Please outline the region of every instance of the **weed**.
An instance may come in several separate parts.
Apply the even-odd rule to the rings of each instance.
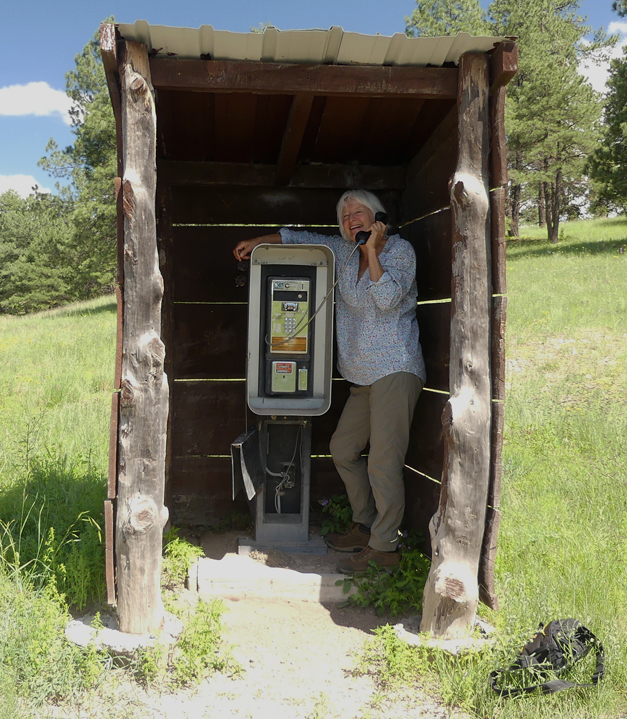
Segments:
[[[241,669],[232,657],[230,651],[222,645],[222,629],[221,618],[224,608],[220,601],[205,602],[201,600],[193,608],[183,607],[175,602],[169,604],[168,609],[185,621],[185,628],[177,643],[173,649],[160,644],[141,653],[138,666],[138,677],[148,684],[158,683],[162,686],[185,686],[199,683],[206,676],[214,672],[237,674]]]
[[[202,548],[192,544],[188,541],[178,536],[179,531],[176,527],[172,527],[168,533],[164,536],[164,556],[162,570],[162,586],[168,588],[181,585],[184,583],[188,570],[196,560],[204,554]]]
[[[314,704],[313,710],[307,715],[306,719],[324,719],[328,716],[329,708],[328,699],[327,695],[322,691],[319,696],[316,700]]]
[[[352,587],[357,587],[357,592],[348,596],[347,604],[364,607],[373,606],[379,616],[387,612],[392,615],[421,610],[423,589],[429,572],[430,560],[417,549],[412,548],[420,539],[417,534],[404,532],[404,540],[399,546],[401,557],[400,564],[391,571],[379,567],[373,562],[364,573],[348,576],[338,582],[347,594]]]
[[[108,658],[93,647],[84,650],[66,641],[63,633],[70,616],[63,600],[52,580],[41,590],[34,590],[27,574],[10,577],[0,573],[0,613],[2,620],[0,627],[0,675],[11,675],[15,696],[27,697],[33,704],[41,704],[45,701],[62,699],[96,686],[108,662]]]
[[[196,606],[177,645],[177,649],[172,662],[175,681],[180,685],[184,685],[198,682],[205,676],[214,671],[236,673],[240,670],[228,651],[223,651],[221,636],[222,629],[221,616],[225,608],[219,600],[209,603],[199,601]]]
[[[333,495],[330,499],[326,499],[319,500],[322,507],[322,511],[324,515],[322,527],[320,534],[323,536],[330,533],[336,533],[341,534],[347,531],[352,520],[352,510],[347,495]]]
[[[394,688],[403,683],[412,683],[425,669],[425,663],[420,652],[397,637],[392,626],[388,625],[374,629],[376,638],[368,642],[365,646],[356,671],[357,675],[374,674],[378,684],[383,689]]]
[[[14,671],[8,667],[3,667],[3,671],[0,675],[0,719],[13,719],[17,714],[17,698],[15,686],[16,686],[16,679]]]
[[[401,647],[390,629],[374,640],[362,670],[374,672],[381,682],[427,680],[447,704],[462,707],[474,716],[504,719],[589,719],[627,717],[627,642],[623,617],[627,599],[625,482],[627,461],[624,437],[627,432],[627,303],[624,290],[627,279],[626,256],[617,252],[627,233],[626,218],[602,221],[569,222],[558,249],[537,239],[508,243],[508,363],[501,508],[502,513],[495,570],[500,609],[488,617],[496,627],[494,646],[480,653],[456,658],[427,648]],[[605,645],[607,675],[598,687],[577,689],[547,696],[536,693],[513,699],[501,698],[489,688],[487,681],[490,671],[510,664],[521,646],[530,639],[539,622],[574,616],[591,629]],[[573,681],[588,681],[594,668],[594,657],[587,657],[574,675]]]

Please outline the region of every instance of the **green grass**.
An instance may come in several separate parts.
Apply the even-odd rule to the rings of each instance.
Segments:
[[[63,631],[70,617],[67,604],[78,610],[103,600],[105,593],[102,532],[108,450],[108,425],[114,376],[115,302],[111,297],[25,317],[0,316],[0,617],[0,673],[2,680],[0,707],[1,719],[37,714],[43,703],[63,701],[73,704],[81,692],[95,688],[109,660],[92,649],[85,651],[65,641]]]
[[[385,630],[369,651],[369,664],[388,685],[412,666],[411,676],[430,680],[446,701],[480,717],[590,719],[627,717],[627,363],[627,250],[627,219],[567,222],[557,246],[544,241],[538,228],[522,228],[525,239],[508,244],[507,388],[501,525],[496,563],[496,585],[500,611],[480,610],[497,628],[496,647],[481,654],[459,659],[411,650],[411,658]],[[607,676],[597,689],[579,689],[553,695],[500,699],[488,688],[487,679],[491,670],[509,664],[540,623],[573,616],[591,628],[605,644]],[[588,681],[593,669],[592,659],[586,659],[579,680]]]
[[[70,618],[69,608],[79,611],[99,605],[105,598],[103,531],[103,504],[106,494],[110,408],[114,377],[116,314],[115,299],[108,297],[26,317],[0,316],[0,719],[40,716],[55,703],[82,715],[129,716],[111,689],[117,682],[110,657],[92,647],[81,649],[65,640],[63,631]],[[170,607],[187,623],[174,655],[150,653],[125,667],[126,677],[146,678],[153,668],[169,686],[193,684],[212,671],[239,671],[220,639],[222,607],[217,603],[199,603],[193,610]],[[182,583],[187,567],[203,551],[176,537],[176,529],[168,535],[163,586]]]
[[[431,683],[449,704],[461,706],[478,717],[553,719],[615,718],[627,716],[627,451],[624,440],[627,435],[627,250],[627,220],[616,219],[565,223],[559,244],[547,244],[538,228],[523,228],[524,239],[508,243],[508,357],[502,517],[496,572],[499,612],[481,611],[498,629],[494,650],[454,661],[441,655],[424,655],[397,645],[393,636],[383,633],[368,657],[385,686],[391,687],[399,675]],[[0,717],[14,717],[23,698],[68,697],[96,680],[102,664],[94,656],[87,664],[83,654],[65,654],[59,631],[68,614],[59,590],[77,608],[103,598],[102,502],[105,495],[110,400],[113,381],[115,306],[111,298],[104,299],[28,317],[0,317],[0,617]],[[570,616],[580,619],[605,642],[608,676],[598,689],[569,691],[555,696],[500,700],[486,686],[490,670],[508,663],[540,623]],[[44,627],[33,635],[25,626]],[[67,685],[67,674],[78,679]]]
[[[0,316],[0,547],[13,563],[28,568],[44,581],[47,570],[53,572],[59,590],[71,605],[79,609],[104,597],[104,576],[101,538],[108,452],[108,425],[114,376],[115,300],[110,297],[25,317]],[[41,573],[44,551],[47,565]]]

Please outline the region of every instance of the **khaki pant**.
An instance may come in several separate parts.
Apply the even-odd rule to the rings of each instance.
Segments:
[[[404,515],[405,499],[403,468],[409,441],[409,432],[415,406],[422,387],[422,380],[412,373],[398,372],[380,379],[368,386],[351,385],[350,394],[330,443],[332,458],[345,486],[353,512],[353,521],[371,527],[370,547],[382,551],[394,551],[398,542],[398,530]],[[368,460],[360,455],[370,441]]]

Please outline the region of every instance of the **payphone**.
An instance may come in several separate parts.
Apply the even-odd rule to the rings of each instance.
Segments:
[[[254,548],[271,548],[295,552],[326,552],[324,542],[309,539],[309,501],[311,442],[311,417],[324,414],[330,406],[332,381],[334,254],[330,248],[320,245],[290,245],[260,244],[251,253],[250,265],[246,393],[248,406],[258,419],[254,427],[248,429],[231,445],[233,497],[244,488],[255,517],[255,540],[240,539],[238,551],[244,554]]]

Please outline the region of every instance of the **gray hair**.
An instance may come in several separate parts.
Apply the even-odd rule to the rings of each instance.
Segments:
[[[345,234],[342,220],[345,206],[347,202],[353,200],[358,202],[368,208],[375,216],[377,212],[384,212],[386,211],[380,200],[372,193],[366,190],[349,190],[342,195],[337,204],[337,219],[340,232],[344,238],[350,240],[350,238]]]

